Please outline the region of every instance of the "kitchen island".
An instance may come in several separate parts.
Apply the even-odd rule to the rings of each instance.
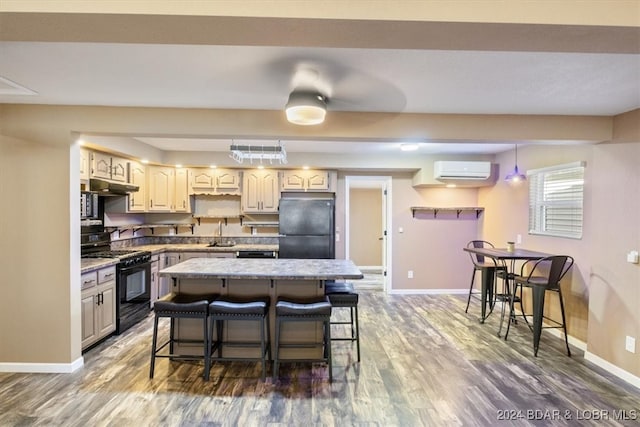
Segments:
[[[328,259],[248,259],[216,258],[193,258],[159,271],[160,276],[173,278],[173,293],[216,294],[223,296],[242,297],[256,297],[269,296],[271,300],[270,314],[271,336],[274,337],[275,319],[275,303],[279,297],[306,298],[324,295],[324,283],[328,280],[342,280],[363,279],[363,274],[350,260]],[[300,323],[295,326],[284,324],[282,334],[282,341],[307,341],[320,340],[322,335],[322,326],[315,324]],[[225,329],[225,340],[230,341],[258,340],[259,331],[253,322],[229,321]],[[184,339],[198,339],[202,335],[201,323],[192,319],[178,319],[176,323],[177,337]],[[316,357],[319,349],[285,349],[282,353],[282,358]],[[230,348],[224,352],[229,356],[254,356],[256,349]],[[194,352],[199,351],[194,347],[187,350]]]

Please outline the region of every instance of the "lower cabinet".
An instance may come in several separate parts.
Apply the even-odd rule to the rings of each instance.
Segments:
[[[82,291],[81,298],[82,340],[82,348],[83,350],[100,340],[108,336],[114,332],[116,328],[116,272],[115,265],[83,274],[81,280]]]
[[[158,278],[156,274],[157,279],[157,283],[154,300],[154,291],[152,287],[152,294],[151,303],[152,305],[157,300],[163,297],[171,292],[173,282],[171,278],[167,277],[159,277]],[[178,253],[174,252],[167,252],[160,255],[159,265],[159,269],[164,269],[176,264],[179,262],[179,257]]]
[[[150,308],[153,308],[154,302],[158,299],[160,279],[158,273],[160,269],[160,255],[153,255],[151,259],[151,263],[150,294]]]

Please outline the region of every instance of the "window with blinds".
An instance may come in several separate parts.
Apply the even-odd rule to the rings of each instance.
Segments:
[[[579,239],[582,237],[583,219],[584,162],[574,163],[527,171],[529,184],[529,233]]]

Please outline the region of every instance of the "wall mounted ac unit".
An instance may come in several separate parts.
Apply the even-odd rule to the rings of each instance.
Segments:
[[[491,174],[491,163],[484,161],[436,161],[434,164],[434,178],[438,180],[487,180]]]

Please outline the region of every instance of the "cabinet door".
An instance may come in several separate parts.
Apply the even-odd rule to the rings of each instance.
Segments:
[[[158,292],[157,299],[161,298],[171,292],[173,281],[170,277],[160,277],[159,280]],[[160,256],[161,262],[161,269],[169,267],[178,263],[179,261],[179,257],[178,253],[166,253]]]
[[[87,149],[80,148],[80,180],[88,180],[90,177],[90,153]]]
[[[238,190],[240,187],[240,174],[238,171],[230,170],[218,170],[216,178],[216,188],[223,190]]]
[[[260,211],[262,176],[261,170],[250,170],[244,172],[243,177],[242,207],[243,212],[258,212]]]
[[[151,264],[150,293],[150,308],[153,308],[154,301],[158,300],[159,290],[159,278],[158,274],[159,268],[159,260],[157,256],[153,256]]]
[[[189,180],[188,181],[189,174],[189,170],[185,168],[177,168],[175,171],[175,200],[174,211],[179,212],[190,212],[189,194],[188,188]]]
[[[265,213],[266,212],[277,212],[279,199],[279,191],[278,172],[266,170],[251,170],[244,172],[242,198],[242,208],[243,212]]]
[[[305,178],[300,171],[286,171],[283,173],[282,190],[285,191],[303,191],[305,188]]]
[[[81,330],[81,345],[83,349],[90,345],[98,339],[98,330],[96,320],[97,316],[96,311],[97,293],[95,288],[89,291],[82,292],[81,301],[81,321],[82,325]]]
[[[148,211],[171,211],[174,200],[174,170],[166,167],[150,167],[148,171],[149,175],[149,192]]]
[[[136,162],[132,162],[130,169],[130,180],[131,184],[137,185],[140,189],[136,192],[129,194],[129,206],[128,208],[129,212],[146,212],[146,167]]]
[[[97,318],[98,334],[99,338],[101,338],[116,330],[116,309],[115,282],[111,282],[107,284],[100,286],[99,300],[100,304],[98,307],[98,314]]]
[[[111,157],[111,180],[121,182],[127,182],[128,176],[127,172],[128,170],[128,160],[116,157]]]
[[[191,194],[195,194],[210,193],[215,191],[216,181],[216,173],[214,169],[191,169]]]
[[[313,191],[325,191],[329,190],[330,184],[329,177],[329,173],[325,171],[308,171],[307,184],[307,189]]]
[[[276,171],[266,171],[263,177],[262,184],[262,203],[261,212],[278,212],[279,198],[280,198],[278,180],[278,175]]]
[[[111,179],[111,156],[109,155],[97,152],[93,152],[91,155],[91,170],[90,177],[92,178]]]

